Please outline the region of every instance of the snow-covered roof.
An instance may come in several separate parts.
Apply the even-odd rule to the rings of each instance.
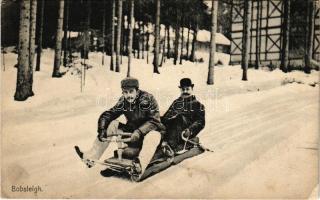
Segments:
[[[202,42],[210,42],[211,33],[209,31],[205,30],[199,30],[197,34],[197,41]],[[222,34],[220,33],[216,33],[216,42],[217,44],[226,45],[230,46],[231,44],[230,40]],[[161,27],[160,36],[163,37],[165,36],[165,30],[163,25],[161,25]],[[173,29],[171,27],[170,30],[170,36],[173,40],[175,38],[175,34]],[[186,39],[188,34],[188,29],[186,28],[184,28],[183,34]],[[190,33],[190,37],[192,40],[193,36],[193,30],[191,30]]]
[[[205,30],[199,30],[197,36],[197,41],[204,42],[210,42],[211,33],[209,31]],[[230,45],[231,43],[229,39],[224,36],[224,35],[220,33],[216,33],[216,43],[219,44],[226,45]]]

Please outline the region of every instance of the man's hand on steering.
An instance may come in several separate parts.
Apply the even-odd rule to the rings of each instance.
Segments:
[[[137,130],[133,132],[131,136],[131,142],[136,142],[140,139],[141,135],[139,131]]]
[[[186,128],[188,129],[186,129],[182,132],[183,136],[183,137],[188,138],[192,135],[192,131],[191,133],[190,129]]]
[[[101,143],[102,141],[103,143],[104,139],[106,139],[106,134],[107,136],[106,131],[105,129],[101,129],[99,130],[98,131],[98,138]]]

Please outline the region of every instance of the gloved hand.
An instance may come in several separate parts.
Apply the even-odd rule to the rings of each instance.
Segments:
[[[101,142],[103,142],[106,137],[107,133],[106,135],[106,130],[105,129],[102,129],[98,130],[98,140]]]
[[[140,138],[141,137],[140,133],[136,130],[136,132],[135,130],[131,136],[131,142],[137,142]]]
[[[161,144],[161,147],[164,147],[168,145],[169,144],[165,141],[164,140]]]
[[[188,128],[186,129],[182,132],[183,136],[183,137],[188,138],[192,135],[192,133]]]

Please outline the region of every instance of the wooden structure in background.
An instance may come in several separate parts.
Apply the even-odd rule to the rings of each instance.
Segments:
[[[251,28],[249,65],[256,65],[256,59],[260,64],[265,66],[271,63],[276,66],[280,66],[283,48],[284,27],[285,23],[284,17],[285,15],[285,0],[252,0],[251,21]],[[241,64],[242,42],[243,26],[244,4],[244,0],[232,0],[232,13],[231,43],[231,64]],[[316,3],[315,18],[314,40],[313,45],[314,48],[313,53],[313,58],[320,62],[320,22],[319,3]],[[294,48],[290,47],[289,60],[291,65],[303,65],[304,54],[299,55],[293,54],[290,52]],[[293,15],[291,20],[295,20]],[[290,37],[292,39],[291,34]]]
[[[320,62],[320,1],[318,1],[314,4],[316,5],[315,10],[315,28],[313,46],[313,59],[314,59]]]

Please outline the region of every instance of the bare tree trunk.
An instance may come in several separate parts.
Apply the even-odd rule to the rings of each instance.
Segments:
[[[154,73],[156,73],[160,74],[159,70],[158,72],[159,62],[159,54],[160,46],[159,48],[160,36],[160,0],[156,0],[156,13],[155,30],[155,43],[154,58],[153,62],[154,68]]]
[[[118,72],[120,72],[120,61],[121,45],[121,36],[122,20],[122,0],[118,0],[118,13],[117,20],[118,18],[117,25],[117,33],[116,50],[116,67],[115,71]]]
[[[194,62],[196,58],[195,59],[196,45],[197,37],[198,29],[198,25],[197,25],[195,30],[193,32],[192,48],[191,50],[190,61],[193,62]]]
[[[25,0],[20,2],[20,14],[19,37],[19,46],[18,63],[17,76],[16,89],[14,97],[14,100],[19,101],[23,101],[27,99],[29,97],[34,95],[33,91],[32,90],[32,79],[30,71],[33,68],[30,68],[29,56],[30,56],[29,48],[30,42],[30,0]]]
[[[33,78],[34,59],[35,57],[35,47],[36,31],[36,27],[37,9],[37,0],[31,0],[31,5],[30,12],[31,10],[30,19],[30,45],[29,49],[30,53],[29,61],[30,63],[30,69],[29,73],[31,73],[30,77]]]
[[[180,33],[179,33],[180,31],[180,29],[177,23],[175,30],[175,37],[174,52],[174,65],[178,64],[177,63],[178,58],[179,44]]]
[[[106,0],[103,0],[102,16],[103,17],[102,20],[102,42],[101,40],[102,44],[102,64],[104,67],[105,51],[105,35],[106,19]]]
[[[189,53],[190,39],[190,27],[188,27],[187,44],[186,42],[186,59],[190,58],[189,57]]]
[[[127,77],[130,77],[131,66],[132,50],[133,37],[134,21],[134,0],[130,0],[131,5],[130,8],[130,16],[129,33],[128,50],[128,66]]]
[[[145,57],[144,55],[145,53],[145,24],[143,21],[142,28],[142,59],[146,58]]]
[[[68,40],[68,32],[69,16],[69,0],[65,0],[65,9],[64,26],[64,52],[63,50],[64,54],[63,64],[66,68],[67,64],[67,56]]]
[[[160,48],[159,46],[161,57],[159,67],[162,67],[164,59],[164,50],[163,52],[164,46],[163,48],[164,44],[165,41],[161,41],[163,42],[160,42]]]
[[[315,12],[315,2],[312,1],[314,0],[307,0],[308,7],[307,9],[308,23],[308,27],[306,35],[305,62],[305,67],[304,71],[307,73],[310,73],[311,71],[311,63],[313,52],[313,42],[314,38]]]
[[[165,33],[162,43],[162,54],[160,66],[161,67],[165,61],[165,54],[166,56],[165,51],[166,47],[165,49],[166,39],[166,35],[167,33],[165,29],[164,31],[164,35]]]
[[[44,16],[44,12],[45,0],[43,0],[41,1],[40,18],[39,28],[38,41],[37,54],[36,65],[36,69],[34,70],[39,71],[40,71],[41,57],[42,51],[42,47],[43,31],[43,26]]]
[[[125,34],[125,29],[124,24],[125,24],[124,20],[124,16],[122,13],[122,18],[121,22],[122,20],[121,27],[121,35],[120,50],[121,48],[120,53],[120,63],[122,66],[122,63],[124,52]]]
[[[138,31],[137,34],[137,39],[138,43],[137,41],[138,46],[137,49],[138,47],[137,52],[137,58],[140,59],[141,57],[141,53],[140,55],[141,51],[141,39],[140,26],[140,22],[137,22],[138,26],[137,31]]]
[[[147,59],[147,64],[149,64],[149,49],[150,45],[149,44],[150,34],[151,33],[147,32],[146,45]]]
[[[71,64],[73,60],[72,53],[71,38],[71,31],[69,31],[68,36],[68,41],[69,39],[68,46],[68,51],[69,61]],[[69,22],[70,24],[70,20],[69,18]]]
[[[114,69],[114,62],[115,46],[115,1],[117,0],[112,0],[112,14],[111,31],[111,53],[110,66],[110,70],[113,71]]]
[[[52,76],[53,77],[57,78],[61,77],[60,69],[61,61],[62,43],[62,33],[63,23],[64,5],[64,0],[60,0],[59,12],[58,17],[57,29],[56,34],[55,55],[54,62],[54,68]]]
[[[167,57],[169,60],[170,56],[170,49],[171,51],[170,44],[170,25],[168,25],[166,26],[167,32]]]
[[[216,36],[217,25],[218,1],[212,1],[212,5],[211,12],[212,10],[211,19],[211,31],[210,48],[210,52],[209,65],[207,83],[209,85],[213,85],[214,83],[214,70],[215,60],[216,44],[215,40]]]
[[[249,59],[250,41],[250,36],[251,18],[252,0],[246,0],[248,1],[244,1],[245,7],[243,26],[243,32],[242,41],[243,39],[242,46],[242,67],[243,73],[242,80],[247,81],[247,72]]]
[[[182,32],[181,37],[182,37],[181,41],[181,45],[180,60],[180,64],[179,62],[180,66],[182,63],[183,55],[184,41],[184,28],[185,27],[181,26],[181,34]]]
[[[283,72],[287,72],[288,71],[289,55],[289,46],[290,40],[289,42],[290,36],[290,8],[291,0],[285,0],[284,13],[284,24],[283,31],[284,29],[283,36],[282,54],[281,61],[281,69]]]

